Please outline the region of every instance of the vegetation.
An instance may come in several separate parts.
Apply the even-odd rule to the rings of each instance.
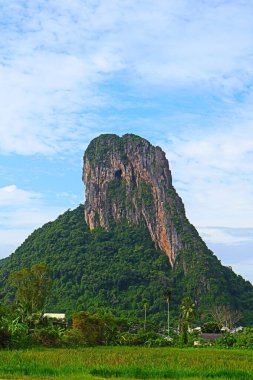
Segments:
[[[199,332],[189,329],[188,324],[193,315],[193,304],[186,299],[184,299],[180,308],[182,310],[179,322],[180,330],[171,329],[168,337],[168,330],[145,320],[143,325],[143,320],[134,320],[116,317],[111,314],[102,312],[95,314],[91,314],[86,311],[82,311],[74,314],[71,325],[67,324],[63,321],[56,320],[42,317],[38,318],[33,314],[30,319],[23,320],[17,308],[13,307],[11,309],[1,304],[0,325],[0,348],[29,348],[41,346],[48,347],[70,347],[100,346],[102,345],[109,346],[113,345],[128,346],[140,346],[155,347],[172,346],[177,347],[192,346],[196,340],[200,346],[212,345],[221,348],[244,348],[253,349],[253,329],[249,328],[241,329],[237,332],[218,334],[214,342],[205,341]],[[221,331],[215,322],[211,321],[203,325],[202,331],[212,333]],[[147,307],[146,302],[143,306]]]
[[[50,270],[46,264],[42,263],[37,263],[32,266],[31,269],[25,268],[19,271],[12,272],[9,278],[9,284],[16,289],[15,299],[19,313],[23,321],[28,319],[37,313],[40,318],[43,314],[45,302],[48,295],[52,285],[52,280]]]
[[[122,218],[121,223],[113,225],[109,232],[100,228],[90,231],[83,221],[83,206],[63,214],[56,221],[48,223],[36,231],[8,258],[0,261],[0,282],[1,292],[0,315],[0,369],[0,377],[33,379],[38,378],[95,379],[101,378],[166,379],[253,379],[252,355],[253,343],[253,329],[248,327],[238,331],[221,333],[221,326],[232,327],[240,321],[249,326],[253,315],[253,286],[220,263],[199,236],[196,230],[187,220],[182,202],[173,189],[167,192],[167,209],[184,247],[178,254],[173,271],[168,262],[168,258],[154,246],[144,220],[135,227]],[[118,205],[127,211],[126,183],[119,168],[108,186],[108,205]],[[137,190],[137,207],[144,207],[152,219],[154,198],[151,186],[144,181]],[[106,145],[95,139],[95,146],[87,149],[91,166],[101,154],[105,161],[110,159]],[[123,155],[125,141],[114,135],[104,137],[112,140],[123,163],[127,158]],[[54,320],[43,316],[44,311],[67,313],[67,321]],[[201,324],[203,333],[219,333],[213,343],[191,327]],[[202,348],[196,353],[196,344]],[[133,143],[140,143],[137,136]]]
[[[179,314],[179,305],[184,297],[190,297],[196,305],[197,315],[195,319],[196,324],[209,320],[211,309],[216,305],[223,305],[242,314],[241,324],[248,325],[253,322],[253,289],[251,284],[233,273],[229,268],[223,267],[214,255],[208,250],[203,242],[201,248],[197,247],[196,238],[192,235],[193,243],[189,246],[195,250],[194,254],[189,250],[185,250],[180,253],[173,272],[170,267],[166,256],[156,248],[145,225],[132,226],[126,223],[121,223],[109,232],[99,228],[90,232],[84,221],[84,208],[81,204],[76,210],[66,212],[55,220],[34,231],[20,247],[9,257],[0,261],[0,280],[1,296],[5,303],[12,303],[15,296],[15,289],[7,280],[12,272],[29,268],[34,264],[41,262],[51,267],[53,285],[45,306],[45,312],[64,312],[70,318],[74,312],[85,310],[94,314],[100,310],[111,311],[115,316],[125,318],[141,318],[144,324],[143,298],[147,300],[148,305],[147,322],[152,322],[165,327],[167,319],[166,289],[171,288],[172,294],[170,305],[171,326],[176,326]]]
[[[51,284],[49,268],[45,264],[39,263],[32,266],[30,270],[26,268],[21,271],[14,272],[9,276],[11,284],[17,285],[16,296],[17,304],[13,303],[11,308],[2,304],[0,308],[0,348],[34,348],[27,360],[23,358],[29,351],[18,353],[13,357],[5,353],[5,357],[0,351],[0,364],[2,357],[4,365],[0,365],[0,376],[38,376],[78,378],[106,377],[138,378],[176,378],[191,378],[195,379],[214,378],[220,379],[235,378],[250,379],[253,372],[253,367],[243,367],[243,371],[231,367],[231,356],[229,365],[224,368],[220,367],[222,361],[213,362],[211,368],[192,364],[188,367],[180,365],[181,357],[172,359],[176,352],[175,347],[192,346],[194,341],[198,340],[202,347],[211,345],[218,348],[234,348],[253,349],[253,329],[247,328],[235,333],[226,333],[214,342],[199,340],[198,334],[190,330],[189,323],[193,321],[195,314],[195,305],[189,297],[183,298],[180,308],[180,317],[179,322],[181,327],[179,331],[172,330],[168,337],[168,331],[152,323],[147,323],[146,313],[148,306],[147,300],[143,298],[142,303],[145,311],[144,328],[141,321],[119,318],[102,311],[93,315],[84,310],[73,315],[72,326],[68,326],[62,321],[45,318],[41,315],[37,320],[36,313],[42,309],[46,298],[45,294],[39,297],[40,302],[31,308],[26,298],[33,298],[34,290],[43,277],[46,286],[42,290],[48,289]],[[155,347],[174,346],[174,350],[164,351],[160,350],[158,354],[164,358],[163,365],[157,364],[156,358],[157,351],[152,355],[148,349],[142,350],[142,362],[135,362],[136,351],[132,351],[128,361],[124,361],[126,357],[125,350],[112,348],[111,351],[103,351],[107,355],[102,358],[97,358],[99,362],[87,361],[87,354],[83,349],[90,346],[138,346]],[[61,351],[58,355],[57,367],[52,357],[46,364],[41,364],[41,351],[35,351],[40,346],[51,348],[61,347]],[[63,347],[68,347],[68,359],[74,351],[74,355],[71,361],[60,362],[64,352]],[[24,320],[24,314],[20,313],[20,303],[30,307],[25,310],[29,312]],[[217,328],[217,323],[211,321],[203,327],[208,330]],[[165,294],[169,306],[171,296],[171,289],[167,288]],[[77,364],[81,353],[85,352],[85,357],[81,365]],[[111,364],[108,360],[112,351],[114,359]],[[190,351],[183,350],[182,355],[186,352],[190,355]],[[80,351],[69,350],[78,347]],[[92,357],[97,356],[98,348]],[[119,357],[119,362],[114,358]]]
[[[124,164],[128,164],[128,159],[124,151],[124,146],[129,136],[129,133],[121,137],[115,134],[103,134],[92,140],[85,152],[85,156],[89,161],[92,167],[95,162],[102,162],[106,163],[110,162],[111,158],[111,152],[113,151],[119,154],[120,159]],[[131,144],[137,145],[144,140],[144,139],[136,135],[131,134]],[[146,140],[145,140],[148,144],[152,149],[152,145]]]
[[[240,311],[235,311],[223,305],[216,305],[211,308],[211,314],[213,318],[220,327],[224,326],[230,328],[232,328],[236,323],[242,319],[242,315]]]
[[[198,337],[199,332],[190,329],[190,325],[196,317],[196,306],[190,297],[183,298],[179,309],[180,313],[178,323],[180,329],[169,329],[169,307],[172,291],[168,287],[165,292],[168,309],[168,330],[156,323],[147,320],[148,301],[143,297],[142,304],[144,311],[144,325],[142,319],[118,318],[100,308],[98,313],[92,314],[86,311],[76,312],[73,316],[70,324],[65,321],[44,317],[43,312],[46,299],[52,283],[50,269],[46,264],[38,263],[33,265],[31,269],[25,268],[10,274],[8,283],[16,288],[14,302],[8,305],[0,304],[0,348],[28,348],[41,346],[48,347],[77,347],[109,345],[161,347],[166,346],[192,346],[195,340],[203,346],[209,343]],[[217,347],[228,347],[253,348],[253,329],[245,328],[235,333],[219,335],[214,343]],[[220,332],[222,325],[214,321],[210,321],[203,324],[203,332]],[[226,321],[229,316],[234,314],[223,308],[227,312]]]
[[[97,348],[67,349],[55,350],[51,349],[27,351],[0,351],[0,376],[5,378],[32,379],[66,379],[75,380],[80,379],[84,380],[112,378],[125,379],[186,379],[190,380],[213,379],[221,379],[251,380],[253,376],[253,370],[252,351],[203,349],[197,350],[193,349],[160,348],[154,349],[149,348],[121,347],[95,347]]]
[[[188,332],[190,329],[190,322],[193,319],[195,311],[195,303],[193,303],[190,297],[185,297],[182,301],[180,308],[180,328],[182,336],[183,342],[183,343],[187,344],[188,342]]]
[[[149,304],[149,317],[156,321],[161,320],[166,312],[166,304],[164,298],[164,288],[168,283],[171,270],[166,256],[155,247],[149,236],[147,229],[142,226],[134,227],[124,224],[116,226],[114,230],[109,232],[100,229],[90,232],[84,222],[84,209],[82,205],[73,211],[68,211],[62,215],[54,222],[48,223],[36,231],[8,258],[0,261],[0,284],[5,302],[12,302],[14,298],[14,289],[11,289],[6,280],[13,271],[20,270],[38,262],[43,262],[49,265],[52,271],[53,281],[52,289],[46,303],[46,312],[66,312],[69,318],[74,312],[85,310],[95,313],[99,310],[111,310],[117,316],[134,318],[139,317],[143,318],[143,306],[142,301],[145,297]]]

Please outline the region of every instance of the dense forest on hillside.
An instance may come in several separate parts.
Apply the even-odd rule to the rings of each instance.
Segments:
[[[144,224],[133,226],[123,222],[109,232],[100,228],[90,232],[84,221],[84,207],[81,205],[73,211],[69,210],[55,220],[34,231],[18,249],[9,257],[0,261],[0,275],[1,297],[7,301],[13,299],[13,291],[10,287],[7,280],[10,273],[38,262],[45,262],[50,266],[53,276],[53,287],[46,306],[46,312],[67,312],[68,317],[77,310],[86,310],[93,312],[100,310],[111,311],[116,315],[123,317],[141,317],[143,313],[143,299],[148,301],[148,317],[154,321],[160,321],[166,319],[166,292],[169,287],[172,291],[171,302],[172,317],[178,314],[178,307],[183,296],[191,296],[198,306],[199,318],[207,319],[210,308],[216,304],[223,304],[243,312],[245,324],[252,322],[253,289],[252,285],[233,273],[229,268],[223,267],[213,253],[207,249],[204,243],[201,251],[196,254],[189,249],[179,253],[175,268],[171,269],[166,255],[157,249],[151,239],[148,231]]]

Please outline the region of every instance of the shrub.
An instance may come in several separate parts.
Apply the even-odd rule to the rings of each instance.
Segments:
[[[6,329],[2,328],[0,328],[0,348],[6,348],[10,346],[11,344],[11,336],[10,332]]]
[[[88,313],[83,311],[78,313],[73,316],[73,332],[68,334],[67,339],[71,340],[71,336],[72,336],[74,344],[85,345],[89,346],[98,345],[102,345],[119,344],[119,336],[120,332],[126,328],[126,323],[122,320],[115,318],[110,315],[91,315]]]
[[[69,347],[74,347],[85,346],[87,345],[86,341],[85,341],[81,331],[77,329],[72,329],[74,328],[68,330],[67,329],[62,338],[63,342],[63,344]]]
[[[225,333],[221,339],[217,340],[218,345],[220,345],[227,348],[232,347],[234,346],[236,342],[236,338],[235,335],[233,335],[229,333]]]
[[[153,332],[149,332],[144,330],[141,330],[136,333],[133,333],[127,332],[120,335],[119,343],[122,345],[134,346],[143,345],[151,347],[152,346],[157,346],[155,347],[171,345],[171,341],[167,339],[167,337]]]
[[[204,323],[201,330],[202,330],[203,333],[219,333],[220,331],[220,327],[218,323],[214,321],[211,321]]]
[[[253,329],[247,328],[246,328],[241,332],[239,332],[235,334],[236,342],[235,341],[235,346],[239,348],[249,348],[253,349]]]
[[[79,331],[80,337],[80,343],[87,345],[100,345],[105,344],[105,326],[104,322],[100,318],[96,316],[92,316],[86,312],[79,312],[73,316],[73,329]],[[76,336],[78,334],[75,332]]]
[[[59,347],[62,343],[62,338],[64,330],[58,327],[52,326],[48,326],[46,327],[38,327],[34,330],[33,335],[34,340],[39,343],[46,347]]]

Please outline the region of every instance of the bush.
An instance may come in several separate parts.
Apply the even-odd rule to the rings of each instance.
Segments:
[[[251,328],[245,328],[243,331],[236,334],[235,335],[236,340],[235,345],[235,347],[242,348],[248,348],[253,349],[253,329]]]
[[[114,345],[119,344],[119,338],[120,332],[126,328],[126,322],[119,319],[115,318],[110,315],[91,315],[88,313],[83,311],[78,313],[73,316],[73,331],[67,335],[67,339],[71,340],[71,336],[73,339],[73,343],[76,344],[89,346],[98,345],[108,345],[112,344]]]
[[[12,315],[3,317],[0,323],[0,347],[19,348],[26,348],[31,346],[33,341],[31,337],[28,333],[28,327],[25,323],[21,323],[19,317],[14,318],[14,320]]]
[[[5,348],[10,347],[11,343],[11,335],[9,331],[3,328],[0,328],[0,348]]]
[[[34,330],[33,335],[34,340],[39,343],[46,347],[57,347],[61,346],[62,342],[62,338],[64,330],[58,327],[52,326],[49,326],[45,327],[38,327]]]
[[[144,345],[150,347],[154,346],[158,347],[172,345],[172,341],[167,339],[167,336],[164,336],[156,333],[143,330],[141,330],[136,333],[133,333],[127,332],[120,335],[119,344],[124,345],[131,346],[135,346]]]
[[[86,312],[79,312],[73,316],[73,330],[79,331],[80,339],[80,344],[87,345],[91,346],[96,345],[101,345],[106,343],[105,332],[105,325],[103,321],[98,316],[93,316]],[[77,335],[77,332],[74,333]]]
[[[31,334],[29,334],[28,327],[26,324],[21,323],[17,323],[14,329],[12,329],[11,334],[11,347],[14,348],[27,348],[33,346],[34,344],[33,338]]]
[[[155,338],[156,339],[152,338],[148,339],[145,343],[145,346],[150,347],[161,347],[172,346],[175,344],[175,340],[172,338],[170,338],[167,336],[160,335]]]
[[[236,342],[236,338],[235,335],[233,335],[229,333],[225,333],[221,339],[217,340],[217,344],[220,346],[225,347],[227,348],[232,347],[234,346]]]
[[[214,321],[211,321],[204,323],[201,330],[202,330],[203,333],[219,333],[220,331],[220,327],[218,323]]]
[[[63,342],[64,345],[68,347],[75,347],[86,346],[87,344],[82,334],[83,333],[79,331],[81,330],[71,328],[73,329],[66,330],[62,338]]]

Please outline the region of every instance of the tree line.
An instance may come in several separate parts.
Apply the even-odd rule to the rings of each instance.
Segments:
[[[53,282],[51,270],[47,264],[41,262],[31,266],[31,268],[25,268],[19,271],[15,271],[9,276],[8,283],[15,291],[15,296],[12,303],[6,304],[0,303],[0,347],[19,348],[31,347],[41,345],[49,347],[56,346],[66,346],[71,347],[93,345],[138,345],[161,346],[174,345],[179,346],[190,345],[198,338],[191,328],[197,318],[198,310],[196,303],[189,296],[183,297],[179,309],[178,320],[170,324],[170,306],[173,295],[172,289],[167,288],[164,293],[164,302],[167,306],[167,325],[165,320],[164,326],[156,325],[149,317],[149,301],[144,297],[142,301],[143,313],[143,319],[133,318],[123,318],[117,317],[102,308],[96,313],[92,314],[85,310],[74,313],[69,324],[44,317],[46,301],[52,288]],[[239,313],[221,305],[213,308],[210,312],[211,319],[203,324],[203,331],[210,332],[219,332],[222,326],[232,327],[242,317]],[[252,347],[253,330],[248,329],[245,334],[240,335],[239,342],[243,341],[244,346]],[[229,338],[225,334],[222,338],[225,345],[237,343],[235,335]]]

